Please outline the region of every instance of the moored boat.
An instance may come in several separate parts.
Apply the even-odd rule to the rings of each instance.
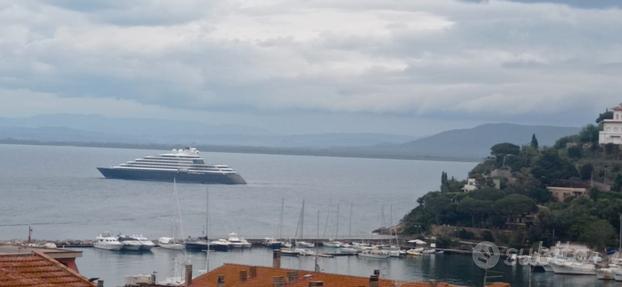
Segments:
[[[554,274],[577,275],[596,275],[596,269],[595,264],[591,263],[579,262],[568,260],[554,260],[548,263],[552,267]]]
[[[273,238],[265,238],[263,242],[263,245],[269,248],[274,249],[279,249],[283,247],[284,245],[285,244],[281,241],[277,240]]]
[[[184,249],[184,245],[182,243],[178,243],[174,238],[168,237],[160,237],[158,240],[158,246],[165,249],[176,250],[182,250]]]
[[[244,238],[240,238],[236,233],[230,233],[227,240],[231,248],[251,248],[252,244],[245,239]]]
[[[117,236],[111,236],[113,235],[106,233],[104,233],[97,236],[95,241],[93,245],[96,248],[100,249],[118,251],[122,249],[123,248],[123,244],[119,241]]]
[[[357,254],[359,257],[375,259],[386,259],[390,258],[390,253],[389,255],[386,251],[380,250],[365,250],[362,252]]]

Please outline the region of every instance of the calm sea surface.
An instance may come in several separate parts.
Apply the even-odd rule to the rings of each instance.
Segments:
[[[439,185],[441,171],[446,171],[452,176],[463,178],[476,163],[421,161],[219,153],[202,154],[209,163],[227,164],[238,170],[249,184],[232,186],[216,185],[176,184],[182,208],[183,235],[199,236],[205,232],[206,187],[209,191],[210,235],[224,236],[232,231],[248,238],[277,237],[281,200],[285,199],[283,237],[294,237],[302,202],[305,199],[305,235],[328,237],[370,236],[372,229],[395,222],[416,205],[416,199]],[[96,166],[109,166],[162,151],[148,150],[12,145],[0,145],[0,240],[26,239],[29,224],[33,226],[35,239],[92,239],[99,233],[107,231],[115,233],[141,233],[150,238],[171,235],[176,209],[172,183],[132,181],[103,179]],[[400,280],[442,280],[471,286],[481,284],[482,272],[473,265],[469,256],[437,255],[410,259],[368,260],[355,258],[321,258],[320,263],[323,271],[368,276],[375,269],[380,269],[383,276]],[[191,260],[196,270],[205,269],[205,256],[156,249],[148,254],[123,254],[85,248],[78,264],[84,276],[104,278],[107,286],[121,285],[125,276],[156,271],[160,278],[174,275],[185,260]],[[214,268],[225,262],[271,265],[271,253],[255,247],[252,251],[221,253],[214,253],[210,260],[210,267]],[[548,274],[534,274],[534,286],[593,286],[600,283],[590,277],[559,276]],[[519,267],[499,266],[498,270],[515,286],[527,286],[527,273]],[[284,258],[283,266],[313,270],[313,258]],[[318,210],[320,214],[320,229],[316,227]]]

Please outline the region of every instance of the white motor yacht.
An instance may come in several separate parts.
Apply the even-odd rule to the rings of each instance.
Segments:
[[[116,236],[113,236],[107,233],[105,233],[97,236],[95,241],[93,245],[95,248],[108,250],[112,250],[117,251],[122,249],[123,245],[118,239]]]
[[[175,241],[175,239],[170,237],[160,237],[158,240],[158,246],[162,248],[174,250],[182,250],[184,249],[184,245]]]
[[[278,239],[268,237],[264,239],[263,244],[265,246],[274,249],[280,249],[285,244],[281,241],[277,240]]]
[[[313,248],[316,246],[313,243],[304,241],[296,241],[295,244],[296,247],[305,248]]]
[[[232,248],[251,248],[252,246],[252,244],[245,239],[244,238],[240,238],[236,233],[230,233],[227,240]]]
[[[142,235],[132,235],[129,237],[133,238],[139,242],[141,246],[140,247],[141,250],[144,251],[148,251],[155,247],[155,243]]]
[[[209,242],[209,246],[210,250],[219,251],[229,251],[232,246],[230,242],[228,240],[224,239],[219,239],[217,240],[216,240]]]
[[[568,260],[552,260],[549,264],[552,268],[555,274],[580,275],[596,275],[596,269],[595,264],[586,262],[579,262]]]
[[[339,248],[343,246],[343,243],[339,241],[334,240],[331,240],[327,241],[322,243],[322,244],[324,247],[335,248]]]

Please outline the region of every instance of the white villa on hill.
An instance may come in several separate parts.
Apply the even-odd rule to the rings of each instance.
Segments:
[[[620,145],[622,144],[622,103],[612,109],[613,113],[613,119],[605,119],[603,122],[603,130],[599,134],[599,144],[608,144],[610,143]]]

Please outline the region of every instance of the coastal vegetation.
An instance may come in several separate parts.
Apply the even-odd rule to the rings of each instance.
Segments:
[[[616,144],[598,145],[599,126],[587,125],[578,134],[560,138],[552,147],[540,146],[536,134],[532,136],[530,144],[522,146],[502,142],[491,147],[489,156],[470,171],[469,181],[450,178],[444,171],[441,175],[441,183],[438,190],[429,192],[417,200],[417,206],[402,219],[400,227],[403,234],[427,234],[441,237],[445,242],[447,236],[456,238],[488,240],[516,247],[526,246],[541,241],[547,246],[557,241],[578,241],[599,249],[616,245],[622,211],[622,153]],[[571,194],[554,194],[555,188],[573,190]],[[598,117],[597,123],[611,116],[606,112]],[[453,232],[449,234],[438,231],[449,229],[440,227],[450,227]]]

